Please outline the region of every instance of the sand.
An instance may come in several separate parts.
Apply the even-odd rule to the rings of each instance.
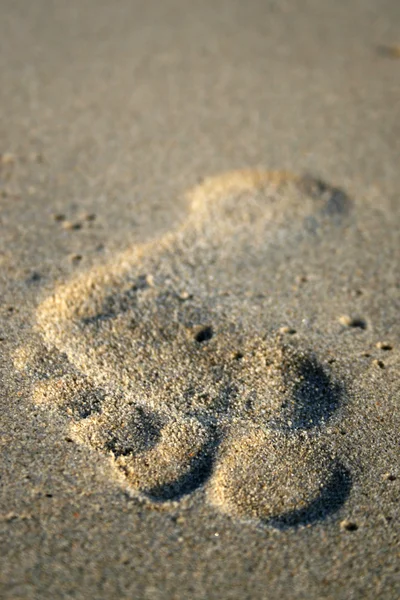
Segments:
[[[1,598],[273,599],[278,598],[397,598],[400,594],[399,555],[399,273],[399,75],[398,48],[400,10],[397,2],[231,2],[69,2],[41,0],[31,4],[5,1],[0,8],[0,228],[1,476],[0,482]]]

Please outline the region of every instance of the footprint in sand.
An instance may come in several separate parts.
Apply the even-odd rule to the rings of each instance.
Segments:
[[[33,358],[30,350],[20,349],[15,365],[29,369],[35,382],[34,401],[55,406],[69,419],[70,437],[109,456],[115,468],[133,490],[155,503],[177,501],[199,489],[207,502],[230,516],[253,519],[283,527],[313,522],[333,513],[344,503],[351,486],[350,476],[329,446],[324,427],[343,401],[345,391],[299,336],[288,344],[285,334],[272,332],[292,290],[285,277],[285,261],[299,254],[304,262],[320,237],[338,236],[351,215],[351,201],[344,193],[320,181],[288,174],[249,170],[210,178],[190,192],[191,211],[183,226],[158,241],[128,249],[110,263],[90,271],[58,289],[38,307],[37,321],[44,343]]]

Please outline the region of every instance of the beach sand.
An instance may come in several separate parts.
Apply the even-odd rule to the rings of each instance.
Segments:
[[[400,231],[400,102],[400,5],[396,0],[332,2],[318,0],[183,2],[96,1],[3,0],[0,9],[0,394],[1,409],[0,514],[0,597],[7,599],[43,598],[228,599],[394,599],[400,595],[399,493]]]

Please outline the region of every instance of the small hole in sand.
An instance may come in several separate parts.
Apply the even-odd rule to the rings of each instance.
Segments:
[[[74,254],[70,256],[70,258],[71,262],[77,264],[75,263],[79,263],[82,259],[83,258],[82,255],[78,254]]]
[[[382,342],[378,342],[376,345],[377,348],[385,351],[389,351],[393,349],[393,347],[390,343],[380,341]]]
[[[344,520],[346,521],[342,521],[340,525],[342,529],[351,532],[353,532],[358,530],[358,526],[355,522]]]
[[[392,482],[397,480],[397,476],[396,475],[391,473],[386,473],[384,477],[385,480],[388,481]]]
[[[295,278],[295,282],[298,284],[306,283],[308,281],[308,277],[305,275],[300,275]]]
[[[34,272],[26,279],[26,283],[30,284],[31,283],[35,283],[39,282],[42,278],[42,277],[39,272]]]
[[[211,326],[205,326],[207,327],[203,327],[199,330],[197,332],[195,335],[195,340],[200,343],[202,343],[209,340],[213,337],[213,330]]]
[[[179,293],[178,292],[178,296],[179,300],[183,302],[192,298],[193,296],[188,291],[184,290]]]
[[[244,355],[242,352],[236,352],[234,355],[234,359],[238,361],[242,359],[243,359]]]
[[[383,361],[379,360],[375,360],[374,359],[373,364],[381,369],[385,369],[385,365]]]
[[[353,318],[349,323],[349,327],[355,328],[366,329],[367,325],[366,326],[366,321],[360,318]]]
[[[66,216],[64,214],[58,213],[53,215],[53,219],[58,222],[62,222],[66,220]]]
[[[64,221],[62,224],[63,229],[70,231],[74,231],[79,230],[82,228],[82,224],[78,222]]]
[[[367,326],[366,321],[360,318],[353,318],[348,326],[355,328],[366,329]]]
[[[353,328],[357,328],[365,330],[367,328],[367,324],[366,322],[363,318],[359,317],[351,317],[347,315],[343,315],[339,318],[339,322],[343,325],[347,327]]]
[[[96,214],[92,213],[83,213],[81,217],[84,220],[90,222],[92,222],[96,220]]]
[[[296,330],[293,328],[286,326],[279,328],[279,333],[283,335],[292,335],[296,334]]]

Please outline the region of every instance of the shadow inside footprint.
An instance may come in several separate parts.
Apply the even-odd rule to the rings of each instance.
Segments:
[[[291,412],[291,427],[294,429],[310,429],[328,420],[338,409],[343,397],[343,390],[337,383],[333,383],[328,375],[321,366],[315,360],[307,358],[301,364],[299,370],[300,380],[293,390],[293,408]]]
[[[286,348],[282,363],[282,376],[285,392],[280,416],[274,420],[273,425],[283,431],[309,430],[324,424],[335,414],[344,400],[344,386],[332,380],[331,376],[312,354],[297,353],[292,349]]]
[[[277,517],[264,521],[264,523],[281,530],[293,527],[303,526],[325,520],[326,518],[335,513],[341,508],[349,496],[352,486],[352,479],[349,471],[341,464],[337,463],[328,482],[321,491],[320,495],[306,506],[300,509],[291,511],[284,513]]]
[[[117,315],[124,313],[132,309],[136,304],[141,291],[148,289],[150,287],[145,275],[139,275],[136,279],[123,289],[117,295],[112,293],[109,294],[103,299],[101,309],[97,314],[81,319],[81,324],[84,326],[91,326],[101,324],[101,322],[115,319]]]
[[[342,226],[351,213],[353,205],[353,202],[345,192],[339,188],[333,187],[327,184],[323,181],[312,177],[305,177],[301,184],[302,188],[310,197],[314,198],[317,204],[313,213],[304,217],[303,222],[304,231],[315,239],[327,232],[327,226],[336,228]]]
[[[172,482],[169,482],[146,490],[142,490],[148,497],[157,502],[162,502],[178,500],[184,496],[194,492],[208,481],[213,472],[217,449],[219,444],[218,440],[214,439],[194,458],[189,469],[180,477]]]
[[[82,419],[86,419],[93,415],[101,413],[105,394],[104,390],[98,389],[91,389],[72,395],[72,398],[68,402],[68,406],[75,418]]]
[[[156,446],[160,439],[161,431],[163,424],[161,419],[154,414],[140,406],[137,406],[131,409],[131,414],[129,420],[112,433],[107,440],[105,444],[105,449],[112,452],[116,458],[123,456],[145,452]]]
[[[352,207],[352,202],[348,195],[340,188],[331,186],[320,179],[309,175],[304,177],[301,183],[302,189],[311,197],[322,204],[315,212],[313,218],[319,222],[320,218],[328,217],[334,224],[339,225],[344,217],[348,216]]]

